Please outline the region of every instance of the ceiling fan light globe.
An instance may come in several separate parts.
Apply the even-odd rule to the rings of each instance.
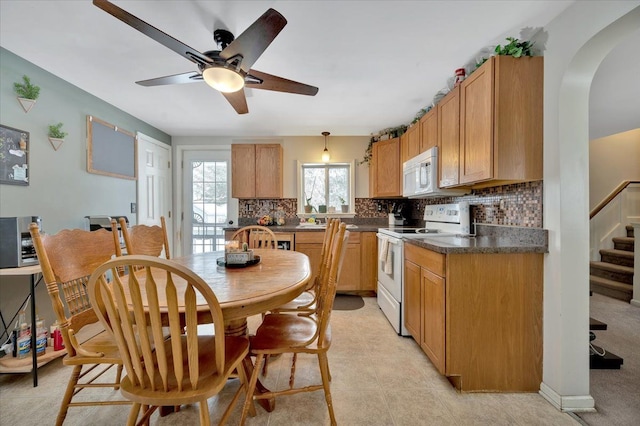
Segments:
[[[244,77],[232,70],[222,67],[210,67],[206,69],[202,73],[203,78],[208,85],[221,92],[227,93],[236,92],[244,87]]]

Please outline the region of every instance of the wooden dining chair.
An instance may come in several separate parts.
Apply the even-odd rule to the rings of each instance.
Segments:
[[[131,404],[131,401],[106,399],[102,400],[87,398],[79,401],[73,399],[80,392],[89,388],[108,387],[119,390],[122,368],[122,359],[112,336],[102,328],[98,318],[92,307],[86,287],[90,275],[99,265],[111,259],[115,254],[119,239],[116,231],[110,232],[104,229],[90,232],[78,229],[61,231],[55,235],[41,234],[37,224],[31,223],[30,230],[33,242],[67,353],[62,361],[64,365],[73,366],[56,420],[56,425],[62,425],[70,407],[101,405]],[[107,383],[98,379],[108,370],[116,366],[115,381]]]
[[[252,225],[250,226],[246,226],[239,229],[232,235],[231,239],[243,243],[247,243],[249,249],[256,249],[260,248],[267,249],[277,249],[278,242],[276,236],[272,230],[264,226],[256,225]]]
[[[271,313],[265,316],[255,335],[250,337],[250,354],[256,357],[255,363],[249,383],[249,388],[243,409],[240,425],[244,424],[248,412],[253,406],[253,399],[269,399],[281,395],[288,395],[297,393],[324,390],[326,400],[332,425],[336,425],[330,390],[330,375],[327,354],[331,344],[330,317],[336,292],[337,279],[346,250],[348,235],[345,224],[341,224],[338,231],[333,240],[330,251],[329,272],[318,286],[318,295],[316,312],[312,315],[295,315],[284,313]],[[323,384],[312,385],[294,388],[295,362],[291,369],[289,388],[285,389],[254,394],[255,387],[262,364],[267,356],[280,354],[292,353],[295,358],[299,352],[317,355]]]
[[[150,226],[141,224],[128,227],[126,221],[123,217],[119,217],[119,223],[123,238],[125,243],[127,254],[132,255],[146,255],[160,257],[164,251],[165,259],[170,259],[170,251],[166,224],[164,216],[160,216],[161,226],[156,225]],[[112,218],[112,228],[115,221]]]
[[[341,222],[340,219],[329,219],[325,232],[321,252],[320,264],[318,272],[315,278],[310,284],[305,291],[293,300],[271,311],[275,313],[282,312],[309,314],[315,312],[316,304],[318,293],[317,289],[319,284],[328,272],[330,259],[329,254],[334,236],[337,232]]]
[[[123,357],[126,373],[121,382],[121,393],[134,403],[128,419],[129,426],[135,424],[142,406],[146,408],[137,424],[146,423],[158,406],[174,406],[199,402],[200,425],[210,425],[207,399],[219,393],[236,369],[241,384],[222,417],[220,424],[224,424],[242,392],[247,391],[247,378],[242,364],[249,351],[249,340],[243,336],[225,336],[223,315],[215,294],[202,278],[186,267],[164,259],[142,255],[130,255],[110,260],[96,269],[88,283],[89,296],[103,325],[112,333]],[[215,334],[199,335],[197,328],[201,317],[213,324]],[[138,271],[122,278],[116,272],[121,267]],[[163,332],[163,326],[168,326],[170,334],[168,339]],[[139,333],[143,329],[150,332]],[[110,275],[114,280],[108,282]]]

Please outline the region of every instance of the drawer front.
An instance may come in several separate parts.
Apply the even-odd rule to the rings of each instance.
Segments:
[[[322,244],[324,239],[325,232],[323,231],[319,232],[315,231],[303,232],[295,232],[295,238],[296,244],[303,243],[315,243]],[[348,241],[349,244],[359,244],[361,239],[361,232],[349,232],[349,236]]]
[[[405,259],[409,260],[434,273],[442,277],[445,277],[446,255],[409,244],[404,244],[404,251]]]
[[[322,244],[324,239],[324,232],[295,232],[295,240],[297,244],[312,244],[316,243],[318,244]]]

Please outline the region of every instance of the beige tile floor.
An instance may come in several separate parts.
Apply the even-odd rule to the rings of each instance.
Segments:
[[[459,394],[434,368],[415,342],[410,338],[398,337],[377,307],[375,298],[365,298],[365,307],[352,311],[334,311],[332,317],[333,343],[329,356],[332,379],[331,388],[337,421],[341,425],[554,425],[578,425],[572,417],[557,410],[536,393],[520,394]],[[39,386],[33,389],[30,375],[0,375],[0,425],[53,425],[70,370],[58,360],[39,369]],[[271,414],[257,406],[257,416],[248,420],[247,425],[328,425],[329,419],[323,393],[319,391],[277,398],[276,409]],[[125,424],[129,408],[120,406],[71,408],[64,425],[114,425]],[[291,357],[283,356],[270,362],[268,377],[262,381],[269,387],[287,387]],[[151,425],[197,425],[197,406],[185,406],[181,411],[162,418],[154,413]],[[320,376],[315,358],[300,356],[297,363],[296,385],[302,385],[316,381],[320,384]],[[212,424],[216,424],[237,385],[237,380],[232,380],[220,395],[209,400]],[[238,424],[240,406],[235,409],[229,424]],[[260,316],[249,319],[250,329],[255,329],[260,320]],[[118,398],[118,392],[106,390],[102,396]]]

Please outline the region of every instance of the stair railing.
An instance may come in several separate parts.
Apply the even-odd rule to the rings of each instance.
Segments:
[[[599,254],[601,249],[609,249],[613,248],[612,238],[626,236],[626,225],[640,221],[640,212],[633,206],[637,204],[632,199],[637,199],[640,195],[631,195],[640,192],[640,181],[624,181],[619,185],[601,202],[590,212],[590,260],[595,261],[599,261]]]
[[[622,182],[603,200],[591,210],[589,218],[591,219],[605,207],[624,190],[631,184],[640,184],[640,181],[631,181],[627,180]]]
[[[632,201],[633,196],[624,198],[627,194],[626,190],[640,192],[640,181],[632,181],[628,180],[621,183],[603,200],[590,211],[590,260],[599,260],[599,253],[601,248],[613,248],[608,246],[612,241],[612,237],[626,236],[626,224],[634,227],[634,238],[640,235],[640,212],[632,207],[637,204]],[[640,245],[636,242],[634,246],[634,265],[633,292],[631,304],[640,307]],[[597,216],[602,210],[606,210],[606,214]]]

